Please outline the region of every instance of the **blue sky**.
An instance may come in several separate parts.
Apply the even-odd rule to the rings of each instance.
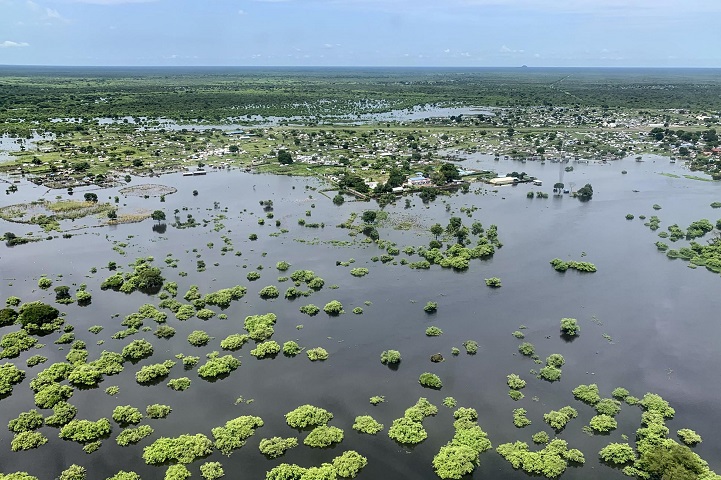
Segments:
[[[0,0],[0,64],[79,65],[183,65],[422,66],[600,66],[721,67],[721,0],[192,0]]]

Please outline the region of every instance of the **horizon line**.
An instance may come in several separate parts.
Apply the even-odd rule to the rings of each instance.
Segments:
[[[15,67],[60,68],[319,68],[381,68],[404,69],[516,69],[570,68],[581,69],[703,69],[708,70],[721,69],[721,66],[606,66],[572,65],[537,65],[531,66],[527,65],[507,66],[497,65],[493,66],[427,65],[412,66],[404,65],[223,65],[219,64],[209,65],[143,65],[121,64],[88,65],[76,64],[4,64],[0,63],[0,68]]]

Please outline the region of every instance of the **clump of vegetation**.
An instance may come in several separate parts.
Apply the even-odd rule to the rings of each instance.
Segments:
[[[190,344],[197,347],[201,347],[207,345],[211,339],[207,332],[201,330],[195,330],[189,334],[187,339]]]
[[[249,335],[245,334],[231,334],[221,341],[220,344],[221,349],[234,351],[239,349],[250,339]]]
[[[147,425],[143,425],[136,427],[132,428],[128,428],[124,430],[116,437],[116,441],[119,446],[126,446],[137,443],[141,440],[149,436],[154,433],[154,429]]]
[[[464,475],[471,474],[480,461],[479,455],[493,447],[488,439],[487,435],[476,422],[477,414],[474,409],[461,408],[454,413],[454,418],[458,419],[454,423],[455,433],[453,439],[440,449],[433,459],[433,466],[438,476],[443,479],[461,479]]]
[[[155,419],[159,419],[167,417],[171,413],[172,409],[170,406],[161,404],[151,404],[146,407],[146,415],[150,418]]]
[[[571,336],[576,336],[580,330],[580,326],[578,324],[576,319],[572,318],[561,318],[560,325],[561,331],[564,335]]]
[[[526,381],[522,379],[516,374],[509,374],[507,377],[507,384],[511,389],[520,390],[526,386]]]
[[[322,408],[306,404],[298,407],[285,415],[286,423],[291,427],[299,430],[304,429],[310,426],[326,425],[333,417],[332,413]]]
[[[265,424],[260,417],[252,416],[241,416],[234,419],[227,421],[223,427],[216,427],[211,430],[212,434],[215,439],[214,447],[225,455],[230,455],[232,451],[241,447],[246,443],[245,440],[254,434],[256,429],[261,427]]]
[[[167,386],[173,390],[178,391],[183,391],[190,387],[192,381],[187,377],[179,377],[181,378],[172,379],[168,381]]]
[[[501,282],[500,278],[496,277],[486,278],[485,281],[486,285],[493,288],[500,288],[501,286]]]
[[[213,444],[209,438],[202,434],[188,435],[190,434],[184,434],[177,437],[161,437],[143,449],[143,458],[146,463],[152,465],[158,465],[173,461],[183,464],[191,463],[197,459],[209,455],[212,451]]]
[[[531,420],[526,417],[527,412],[524,408],[513,409],[513,421],[514,425],[518,428],[523,428],[531,424]]]
[[[275,341],[272,340],[264,342],[258,344],[255,349],[251,350],[250,354],[256,357],[256,358],[261,359],[268,357],[272,357],[276,355],[280,352],[281,348],[280,345]]]
[[[557,411],[552,410],[548,413],[544,414],[544,421],[557,431],[562,430],[570,420],[578,416],[578,412],[573,408],[569,406],[565,406]]]
[[[308,314],[306,315],[312,316],[316,315],[320,310],[320,308],[315,305],[311,304],[303,306],[300,307],[300,309],[301,313]]]
[[[388,434],[390,438],[402,444],[416,444],[421,442],[427,438],[427,433],[422,424],[422,420],[428,416],[436,415],[438,411],[437,407],[431,404],[426,398],[421,397],[415,405],[406,410],[404,417],[394,420],[392,425],[389,429]]]
[[[528,342],[523,342],[525,343],[520,344],[518,348],[519,352],[524,355],[526,356],[530,356],[534,355],[535,351],[535,349],[534,345]]]
[[[590,405],[596,405],[601,399],[599,392],[598,386],[595,384],[590,384],[588,385],[579,385],[578,387],[574,388],[572,392],[575,398],[581,401]]]
[[[362,277],[368,274],[369,272],[368,268],[364,268],[360,267],[362,268],[354,268],[350,270],[351,275],[358,277]]]
[[[20,413],[17,417],[9,421],[8,428],[10,432],[17,433],[27,432],[38,429],[44,425],[44,416],[34,409],[29,411]]]
[[[274,333],[273,325],[275,324],[277,319],[276,315],[272,313],[267,314],[246,316],[244,323],[244,327],[252,340],[259,341],[263,341],[269,339]]]
[[[138,408],[128,405],[123,406],[117,406],[113,411],[112,417],[114,421],[122,426],[139,423],[143,418],[142,414]]]
[[[226,375],[238,368],[241,364],[241,361],[231,355],[220,356],[214,355],[203,365],[198,368],[198,375],[202,378],[207,380],[221,377]]]
[[[424,311],[428,313],[432,313],[437,311],[438,305],[436,302],[428,301],[424,307]]]
[[[60,433],[60,438],[73,441],[80,443],[88,443],[96,441],[111,433],[112,428],[109,419],[102,418],[97,421],[83,420],[73,419],[61,428]]]
[[[269,439],[265,438],[260,441],[259,448],[261,453],[269,458],[276,458],[281,456],[288,450],[298,446],[298,440],[294,437],[285,438],[279,437],[273,437]]]
[[[303,443],[309,447],[318,448],[323,448],[328,447],[335,443],[339,443],[342,441],[344,434],[343,430],[337,427],[324,425],[320,425],[313,429],[306,437]]]
[[[532,436],[532,441],[537,444],[547,444],[550,440],[549,434],[548,433],[544,431],[539,431],[541,432],[538,432]]]
[[[323,309],[328,315],[336,316],[343,313],[343,308],[342,303],[336,300],[332,300],[325,305]]]
[[[310,349],[305,352],[311,361],[326,360],[328,357],[328,352],[324,348],[320,347]]]
[[[264,299],[269,299],[278,298],[280,294],[278,289],[276,286],[270,285],[272,286],[267,286],[262,288],[259,293],[260,297]]]
[[[676,432],[678,436],[684,444],[689,445],[695,445],[702,442],[702,437],[693,430],[689,429],[680,429]]]
[[[588,262],[572,261],[567,262],[557,258],[550,261],[550,263],[556,271],[563,272],[569,269],[574,269],[581,272],[590,272],[588,273],[596,272],[596,266],[593,264]]]
[[[466,353],[470,355],[475,355],[478,351],[478,344],[476,341],[472,340],[466,340],[462,344],[466,350]]]
[[[356,431],[367,434],[374,435],[383,430],[384,425],[378,422],[369,415],[365,415],[361,416],[357,416],[352,427]]]
[[[567,441],[559,439],[553,439],[541,450],[536,452],[530,451],[528,445],[524,442],[507,443],[498,446],[496,450],[501,456],[511,463],[514,468],[521,469],[530,474],[535,474],[544,476],[550,478],[555,478],[561,475],[567,467],[568,462],[581,463],[585,462],[582,452],[576,449],[568,449]]]
[[[438,389],[442,388],[442,382],[440,378],[436,374],[425,372],[420,375],[419,379],[419,383],[423,386],[429,388]]]
[[[143,339],[137,339],[139,340],[134,340],[123,348],[121,353],[124,359],[131,360],[140,360],[152,356],[153,352],[153,348],[152,344]]]
[[[135,378],[138,383],[149,383],[166,377],[170,372],[170,368],[175,365],[174,361],[168,360],[162,363],[152,364],[144,366],[136,373]]]
[[[590,427],[595,431],[604,433],[609,432],[617,428],[617,421],[611,416],[603,414],[592,417],[589,423]]]
[[[225,473],[220,462],[207,462],[200,465],[200,469],[201,475],[205,480],[215,480],[224,477]]]
[[[603,461],[617,465],[622,465],[636,460],[636,455],[634,450],[628,443],[610,443],[599,451],[599,456]]]
[[[381,353],[380,359],[382,364],[387,365],[392,365],[400,363],[401,359],[401,355],[399,351],[395,350],[386,350]]]
[[[303,350],[297,342],[293,341],[288,341],[283,344],[282,350],[284,355],[291,357],[295,356]]]
[[[425,330],[425,334],[428,336],[439,336],[443,334],[442,330],[439,328],[434,326],[430,326]]]
[[[371,398],[370,396],[369,402],[374,406],[384,402],[385,400],[384,396],[372,396]]]

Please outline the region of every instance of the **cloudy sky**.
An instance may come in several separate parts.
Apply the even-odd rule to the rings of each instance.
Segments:
[[[169,65],[446,66],[626,66],[721,67],[721,0],[0,0],[0,65]]]

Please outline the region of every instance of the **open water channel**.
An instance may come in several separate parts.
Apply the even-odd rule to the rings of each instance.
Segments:
[[[54,303],[54,293],[37,289],[37,279],[45,273],[58,285],[86,285],[93,296],[91,306],[59,306],[95,360],[102,350],[119,351],[133,339],[145,338],[156,347],[153,356],[103,380],[98,388],[76,391],[70,402],[78,407],[78,418],[109,418],[116,405],[168,404],[174,409],[166,420],[142,420],[156,429],[154,434],[133,447],[116,446],[117,424],[98,452],[86,455],[78,444],[59,439],[55,428],[42,427],[50,442],[34,451],[10,453],[11,432],[0,433],[0,472],[24,471],[49,480],[73,463],[86,466],[89,478],[103,479],[121,470],[136,470],[145,479],[162,478],[165,468],[144,465],[141,449],[161,436],[204,433],[240,415],[259,415],[266,424],[229,458],[217,452],[202,461],[221,461],[229,479],[259,479],[281,461],[312,467],[353,448],[369,459],[358,479],[435,479],[431,458],[453,435],[453,410],[442,406],[443,397],[454,396],[459,406],[474,407],[493,445],[521,440],[533,446],[530,435],[542,430],[552,433],[542,414],[570,404],[580,413],[558,436],[585,454],[585,466],[568,468],[563,479],[623,478],[621,472],[598,462],[597,451],[610,442],[633,441],[640,421],[641,408],[623,405],[616,430],[607,435],[587,435],[582,429],[596,411],[573,398],[571,390],[580,384],[597,383],[604,398],[616,387],[624,387],[637,397],[657,392],[677,410],[675,418],[667,422],[673,438],[678,428],[694,428],[705,440],[694,449],[717,471],[721,471],[721,414],[718,409],[721,324],[718,320],[720,277],[702,268],[690,270],[682,260],[670,260],[653,245],[658,238],[637,215],[660,216],[662,229],[676,222],[684,229],[691,221],[721,216],[708,205],[721,199],[718,183],[659,175],[691,173],[661,157],[645,157],[643,163],[628,159],[608,164],[573,164],[574,172],[564,172],[565,185],[592,183],[595,195],[589,203],[551,193],[559,174],[559,164],[521,163],[473,154],[462,165],[499,172],[525,171],[542,179],[545,186],[519,185],[492,189],[473,182],[469,193],[443,197],[425,206],[417,197],[386,207],[391,221],[379,228],[380,238],[396,242],[399,247],[426,245],[432,239],[427,227],[458,215],[468,227],[474,221],[497,225],[502,246],[490,260],[472,260],[468,271],[456,272],[436,266],[424,271],[370,260],[384,252],[336,227],[352,213],[378,207],[373,203],[348,201],[340,207],[307,186],[323,188],[316,180],[249,174],[233,169],[190,178],[175,174],[152,179],[134,178],[130,184],[159,183],[179,188],[162,203],[156,198],[120,197],[124,211],[164,209],[169,220],[164,234],[153,232],[154,221],[108,227],[91,218],[63,223],[63,228],[80,227],[69,240],[61,238],[9,248],[0,244],[1,295]],[[160,339],[142,331],[124,340],[111,340],[124,316],[160,299],[137,292],[128,295],[100,288],[109,260],[126,266],[140,256],[153,256],[168,281],[178,282],[179,299],[193,283],[205,293],[239,284],[248,287],[247,295],[226,309],[227,319],[177,321],[171,312],[167,323],[178,330],[172,339]],[[144,365],[175,358],[177,353],[205,357],[230,333],[243,333],[244,316],[270,312],[277,314],[274,341],[295,340],[306,348],[321,346],[330,353],[325,362],[310,362],[305,355],[255,360],[248,344],[236,353],[243,365],[224,379],[209,383],[177,363],[168,378],[190,377],[193,385],[185,392],[174,392],[163,383],[140,387],[133,376]],[[0,425],[34,407],[29,382],[39,370],[65,358],[54,333],[39,340],[47,346],[11,360],[28,374],[0,404]],[[333,412],[332,425],[345,429],[345,440],[331,449],[313,449],[301,444],[305,435],[285,425],[284,414],[306,402]],[[439,414],[424,420],[428,439],[414,447],[403,447],[387,437],[387,428],[422,396],[439,407]],[[566,357],[561,380],[550,384],[528,373],[540,367],[516,351],[520,341],[510,334],[520,326],[542,359],[555,352]],[[291,301],[281,298],[289,283],[277,279],[297,269],[310,269],[325,280],[325,287],[309,297]],[[469,478],[525,478],[492,449],[481,455],[481,464]],[[300,446],[272,461],[258,452],[259,440],[275,436],[299,436]],[[2,198],[2,205],[69,195],[22,182],[17,193]],[[548,264],[554,258],[594,262],[597,273],[557,272]],[[377,436],[361,435],[350,428],[356,415],[369,414],[386,426]],[[321,307],[334,298],[343,304],[346,314],[305,316],[297,308],[311,302]],[[529,382],[517,403],[507,396],[506,374],[516,373]],[[577,318],[582,330],[571,343],[558,335],[561,317]],[[403,359],[397,370],[381,365],[379,355],[385,349],[399,349]],[[205,347],[193,347],[186,340],[188,333],[201,328],[215,338]],[[437,373],[444,383],[441,390],[424,389],[417,380],[424,371]],[[176,207],[182,220],[190,212],[202,226],[180,230],[170,225]],[[513,426],[512,409],[524,407],[533,424],[521,430]],[[257,292],[266,285],[278,285],[280,299],[262,301]],[[274,201],[274,218],[258,226],[257,219],[265,216],[259,200]],[[1,230],[24,234],[35,227],[0,221]],[[28,369],[24,360],[37,352],[49,357],[48,363]],[[460,345],[469,338],[480,343],[478,355],[467,355]],[[356,266],[369,268],[369,275],[356,279],[348,271]],[[429,338],[423,333],[430,324],[443,329],[443,335]],[[325,223],[325,229],[298,226],[297,219]],[[500,277],[502,288],[486,288],[483,278]],[[231,238],[234,250],[222,255],[222,234]],[[422,310],[427,301],[438,302],[438,312],[430,316]],[[94,190],[103,202],[118,194],[116,190]],[[548,192],[549,199],[526,198],[527,190]],[[248,282],[245,275],[263,265],[260,280]],[[293,265],[287,273],[277,271],[274,265],[282,259]],[[119,385],[120,393],[114,398],[103,393],[109,385]],[[222,213],[224,229],[215,232],[212,219]],[[385,402],[372,407],[368,397],[384,394]],[[168,268],[162,260],[171,253],[179,268]],[[278,218],[289,231],[274,238]],[[392,224],[404,221],[417,227],[397,231]],[[446,361],[434,365],[428,358],[439,351]],[[86,330],[96,324],[106,326],[98,336]],[[204,260],[208,270],[196,273],[196,260]],[[478,207],[470,219],[459,208]],[[198,461],[188,467],[199,478]],[[365,310],[361,316],[350,312],[357,305]],[[450,355],[452,346],[463,350],[458,357]],[[335,264],[355,258],[350,268]],[[125,255],[111,249],[120,241]],[[18,329],[3,326],[2,334]],[[238,397],[254,402],[236,404]]]

